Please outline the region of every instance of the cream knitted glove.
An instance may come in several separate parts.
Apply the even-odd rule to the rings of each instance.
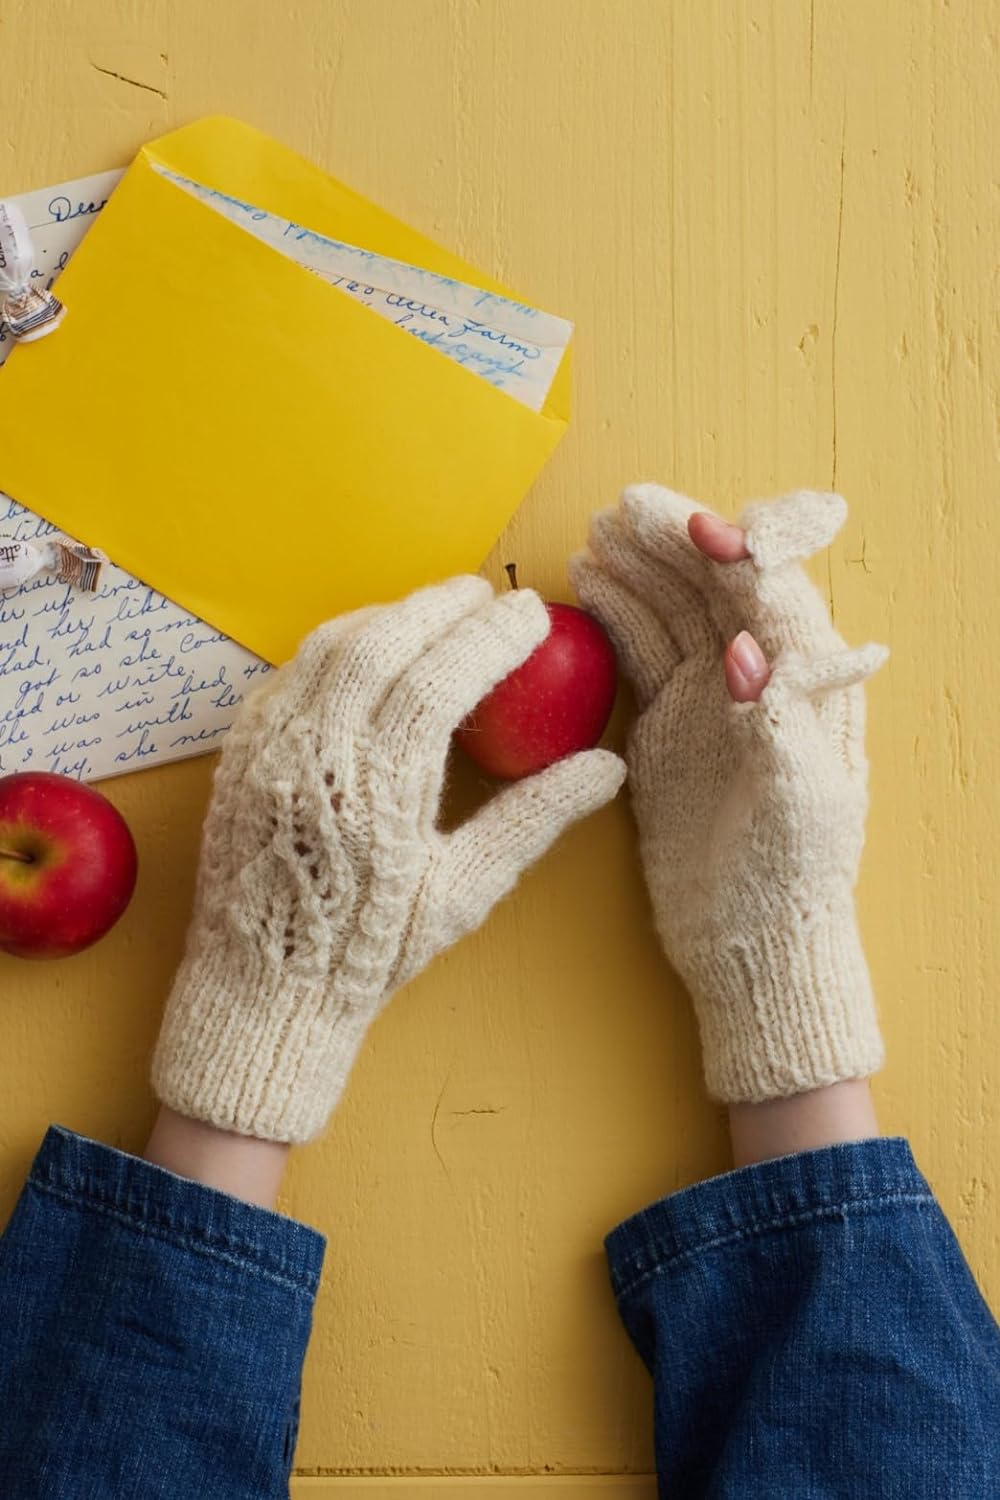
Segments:
[[[655,484],[627,488],[619,508],[593,518],[589,554],[572,559],[571,574],[580,600],[606,624],[633,685],[640,711],[626,754],[641,852],[655,919],[667,956],[690,990],[699,1020],[707,1085],[712,1095],[727,1102],[766,1100],[869,1074],[882,1063],[882,1047],[853,902],[867,807],[863,682],[888,655],[880,645],[848,650],[798,561],[828,544],[845,520],[846,506],[838,495],[799,491],[770,504],[750,504],[741,518],[751,559],[731,564],[712,563],[697,551],[686,532],[689,515],[704,508]],[[733,704],[721,665],[725,644],[745,627],[775,666],[759,703]]]
[[[575,755],[506,789],[459,829],[446,835],[435,828],[452,731],[484,694],[528,656],[549,631],[549,616],[537,595],[524,588],[495,597],[483,578],[459,577],[390,606],[364,610],[323,625],[246,703],[224,746],[204,833],[193,920],[153,1060],[153,1089],[174,1110],[237,1132],[291,1143],[317,1136],[343,1089],[364,1034],[389,997],[448,945],[476,927],[567,826],[613,798],[625,776],[623,762],[601,749]]]

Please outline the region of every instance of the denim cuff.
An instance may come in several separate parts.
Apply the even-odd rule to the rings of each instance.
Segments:
[[[743,1167],[669,1195],[624,1221],[606,1236],[605,1245],[615,1298],[628,1298],[648,1277],[682,1264],[702,1252],[823,1220],[842,1220],[849,1215],[894,1207],[904,1203],[930,1205],[935,1202],[929,1186],[915,1165],[908,1142],[902,1138],[877,1138],[816,1149]]]
[[[54,1124],[49,1127],[29,1173],[28,1186],[83,1211],[107,1217],[169,1243],[214,1258],[315,1299],[327,1240],[322,1234],[300,1222],[173,1173],[166,1169]]]

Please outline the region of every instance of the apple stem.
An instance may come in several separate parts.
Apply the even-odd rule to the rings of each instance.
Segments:
[[[24,863],[34,863],[33,856],[23,852],[0,847],[0,858],[9,858]]]
[[[517,589],[519,586],[517,580],[516,563],[512,562],[505,565],[505,570],[509,576],[511,589]]]

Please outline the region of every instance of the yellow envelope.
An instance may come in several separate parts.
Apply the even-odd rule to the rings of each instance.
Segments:
[[[214,116],[164,136],[143,147],[59,280],[58,293],[68,310],[62,326],[44,340],[14,349],[0,376],[0,488],[70,534],[106,551],[116,563],[271,662],[287,660],[306,631],[330,616],[457,572],[477,569],[565,429],[569,407],[569,357],[565,354],[542,411],[535,412],[285,257],[162,176],[155,164],[326,235],[509,297],[514,294],[263,134],[234,120]]]

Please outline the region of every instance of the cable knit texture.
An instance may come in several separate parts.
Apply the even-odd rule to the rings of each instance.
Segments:
[[[630,786],[654,916],[667,956],[690,990],[699,1020],[708,1089],[723,1102],[762,1101],[873,1073],[884,1055],[853,902],[867,808],[863,682],[888,656],[881,646],[848,650],[799,561],[829,544],[847,514],[838,495],[803,491],[747,507],[742,517],[750,559],[721,565],[701,556],[688,537],[687,519],[702,506],[653,483],[627,488],[617,509],[593,517],[589,552],[572,559],[571,575],[582,603],[604,620],[635,689],[640,711],[627,747]],[[773,665],[771,679],[757,703],[732,703],[721,666],[726,643],[745,628],[752,633]]]
[[[318,1135],[345,1085],[367,1027],[392,994],[442,950],[478,925],[565,827],[613,798],[626,774],[620,758],[599,749],[572,756],[504,790],[463,826],[447,835],[435,827],[453,729],[486,693],[534,650],[550,629],[546,607],[530,589],[497,596],[481,577],[458,577],[391,606],[366,609],[323,625],[247,700],[226,740],[205,827],[192,923],[153,1059],[153,1084],[158,1097],[175,1110],[237,1132],[287,1142],[303,1142]]]

